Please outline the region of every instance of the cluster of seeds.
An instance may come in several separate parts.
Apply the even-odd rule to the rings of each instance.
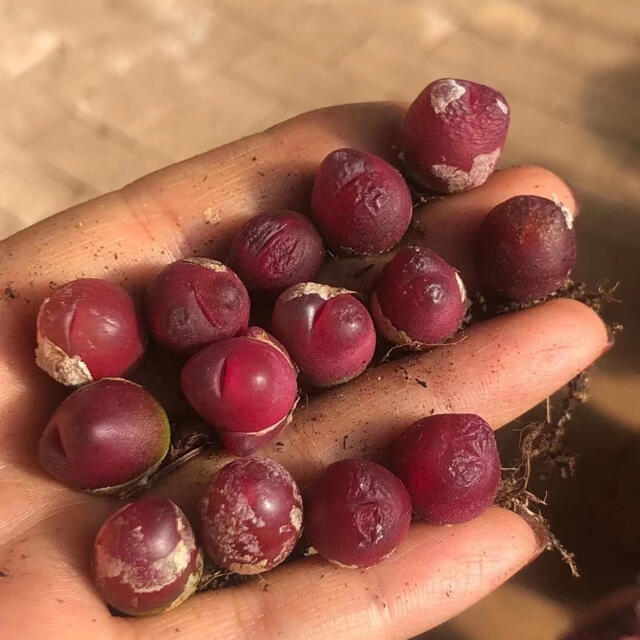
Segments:
[[[181,508],[167,499],[143,498],[122,507],[105,522],[94,541],[93,578],[105,601],[130,616],[157,613],[176,606],[196,590],[204,565],[198,539],[212,562],[238,574],[257,574],[278,566],[291,553],[301,537],[323,557],[344,567],[368,567],[387,557],[407,534],[412,514],[432,523],[456,524],[476,517],[494,501],[500,479],[500,460],[492,429],[480,416],[468,414],[431,415],[412,424],[389,448],[383,465],[360,459],[344,459],[328,466],[304,492],[304,501],[293,477],[277,461],[252,455],[286,428],[298,403],[299,387],[314,394],[357,377],[370,365],[378,342],[424,351],[449,339],[459,330],[468,307],[466,288],[457,270],[425,245],[397,248],[412,219],[412,197],[401,172],[383,159],[356,148],[332,151],[317,168],[308,217],[293,211],[267,212],[248,221],[233,240],[226,264],[204,257],[182,259],[164,268],[148,286],[142,314],[126,291],[101,279],[79,279],[64,285],[41,304],[37,325],[37,364],[60,383],[76,388],[53,414],[39,442],[39,462],[46,472],[74,489],[114,494],[143,482],[162,464],[170,446],[170,426],[165,411],[144,388],[125,378],[144,356],[147,329],[156,343],[182,360],[181,390],[192,407],[216,432],[224,448],[237,457],[214,475],[201,501],[197,537]],[[487,86],[448,78],[430,83],[409,108],[402,133],[403,159],[411,178],[434,192],[449,193],[477,187],[487,179],[498,161],[508,128],[509,109],[503,96]],[[572,216],[560,203],[524,193],[494,207],[480,226],[475,243],[475,261],[483,295],[528,303],[556,291],[574,266],[576,249]],[[315,281],[325,260],[325,244],[335,255],[389,255],[369,301],[349,290]],[[251,325],[251,293],[273,304],[269,330]]]

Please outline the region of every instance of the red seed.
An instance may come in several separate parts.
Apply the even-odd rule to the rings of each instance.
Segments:
[[[475,260],[483,291],[487,294],[506,298],[518,302],[529,302],[553,293],[562,285],[573,269],[576,259],[576,240],[572,214],[560,204],[539,196],[525,195],[513,197],[496,206],[483,221],[475,240]]]
[[[152,283],[147,292],[145,308],[148,325],[153,336],[164,347],[178,354],[189,355],[216,341],[233,337],[246,330],[249,321],[250,303],[246,288],[235,273],[220,262],[204,258],[186,258],[173,263],[164,268]]]
[[[321,238],[312,223],[302,214],[292,211],[283,211],[275,213],[259,215],[247,221],[233,240],[227,262],[237,273],[250,291],[278,294],[291,285],[314,279],[322,264],[325,254]]]
[[[249,455],[274,437],[290,419],[297,400],[296,370],[283,346],[265,331],[257,327],[250,327],[244,336],[214,343],[192,357],[185,366],[182,375],[182,388],[189,401],[196,411],[217,430],[227,448],[235,455]]]
[[[329,154],[322,162],[316,174],[312,195],[312,219],[331,248],[335,251],[363,255],[383,253],[393,248],[407,231],[412,216],[412,202],[409,190],[401,174],[392,166],[377,156],[353,149],[339,149]]]
[[[376,285],[371,302],[372,315],[378,330],[387,340],[399,345],[404,345],[417,350],[442,342],[458,330],[463,320],[466,309],[466,291],[458,272],[432,250],[418,247],[403,247],[385,267]]]
[[[424,186],[435,191],[450,193],[467,190],[482,185],[493,171],[504,146],[510,119],[508,105],[503,95],[490,87],[461,79],[443,78],[430,83],[410,106],[404,122],[402,135],[404,159],[411,174]]]
[[[272,330],[285,346],[299,369],[301,381],[305,384],[321,388],[340,384],[360,375],[372,359],[376,344],[376,335],[372,320],[366,308],[347,290],[309,282],[296,285],[283,292],[276,302],[272,317]]]
[[[427,521],[450,524],[464,522],[479,516],[494,500],[500,480],[501,469],[499,455],[494,434],[491,428],[481,417],[471,414],[443,414],[426,417],[413,424],[391,445],[389,455],[390,467],[403,482],[410,495],[414,512]]]
[[[385,468],[368,460],[347,459],[332,464],[325,469],[313,485],[305,498],[305,535],[311,545],[324,557],[334,563],[351,568],[368,567],[381,561],[391,553],[407,534],[411,517],[411,505],[409,496],[401,481]]]
[[[40,464],[45,471],[60,481],[76,489],[99,490],[106,493],[118,491],[125,485],[141,481],[158,467],[167,453],[170,440],[170,429],[167,416],[162,407],[140,386],[123,379],[105,378],[75,390],[55,411],[41,436],[38,455]]]
[[[68,386],[76,386],[106,377],[116,377],[124,375],[132,370],[144,354],[146,340],[142,323],[133,301],[129,294],[117,285],[102,280],[86,278],[69,282],[43,301],[37,317],[37,335],[36,364],[57,381]]]
[[[213,477],[201,505],[201,535],[205,550],[215,563],[234,572],[242,574],[255,574],[270,570],[284,561],[293,549],[300,536],[302,524],[302,500],[296,483],[284,467],[269,458],[247,458],[233,461],[227,465]]]
[[[202,555],[198,547],[189,521],[176,504],[167,499],[145,498],[129,504],[116,511],[102,526],[95,539],[93,551],[93,574],[95,583],[105,601],[120,612],[137,616],[161,613],[177,606],[195,592],[203,569]]]

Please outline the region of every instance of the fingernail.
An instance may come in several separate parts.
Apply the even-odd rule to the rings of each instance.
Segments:
[[[606,330],[607,334],[607,341],[602,350],[601,354],[603,355],[612,349],[615,344],[616,340],[616,335],[622,328],[620,324],[612,325],[605,323]]]
[[[549,534],[547,526],[541,519],[532,515],[524,513],[518,514],[524,519],[533,531],[537,544],[535,555],[535,558],[545,550],[546,550],[549,544]]]
[[[576,190],[572,183],[571,183],[566,180],[564,180],[565,183],[574,201],[574,209],[573,213],[574,217],[578,215],[581,209],[581,204],[578,197]]]

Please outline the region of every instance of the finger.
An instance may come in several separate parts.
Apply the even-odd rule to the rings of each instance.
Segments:
[[[592,310],[575,301],[560,299],[532,309],[490,320],[468,330],[462,340],[426,353],[407,356],[370,370],[354,381],[301,404],[292,423],[275,441],[259,453],[281,462],[303,486],[309,483],[322,468],[336,460],[348,457],[378,458],[390,441],[415,420],[431,413],[448,412],[470,412],[479,414],[496,428],[508,423],[548,396],[595,360],[607,348],[608,336],[604,324]],[[63,502],[67,504],[90,500],[91,496],[67,490],[58,483],[49,482],[35,464],[32,468],[15,471],[11,480],[0,484],[0,517],[5,535],[17,535],[35,521],[50,514]],[[172,498],[193,518],[196,514],[196,506],[212,473],[230,458],[220,453],[213,457],[201,456],[158,483],[151,493]]]
[[[157,266],[186,255],[201,254],[224,256],[231,236],[245,220],[263,210],[289,208],[307,211],[314,170],[328,152],[342,146],[359,147],[390,158],[404,111],[402,106],[390,103],[367,103],[321,109],[298,116],[262,133],[235,142],[149,175],[119,190],[67,210],[7,239],[0,244],[0,261],[2,265],[2,282],[8,282],[20,300],[41,298],[51,283],[61,284],[80,275],[106,277],[116,281],[126,278],[130,287],[145,281]]]
[[[491,175],[485,184],[473,190],[434,199],[416,209],[411,228],[402,244],[415,244],[432,249],[460,271],[466,287],[471,293],[476,287],[476,277],[473,265],[473,239],[482,220],[495,206],[513,196],[525,194],[537,195],[558,201],[568,208],[575,217],[578,213],[578,207],[571,188],[551,171],[537,166],[508,167]],[[368,298],[380,272],[393,254],[363,258],[346,258],[326,262],[319,279],[327,284],[349,288]]]
[[[476,520],[465,524],[448,527],[417,523],[412,526],[408,539],[385,561],[365,571],[336,568],[318,557],[293,562],[265,575],[266,584],[255,581],[239,587],[198,595],[162,617],[131,621],[141,640],[151,640],[161,636],[166,629],[179,630],[179,637],[185,640],[199,640],[209,636],[227,640],[244,640],[257,637],[285,640],[337,638],[345,640],[405,639],[431,628],[455,615],[487,594],[537,555],[542,547],[530,527],[518,515],[493,507]]]
[[[338,388],[317,398],[300,412],[289,431],[289,447],[270,446],[265,455],[278,455],[288,468],[304,481],[312,465],[298,463],[295,451],[302,449],[321,467],[337,459],[349,456],[378,457],[395,437],[414,421],[432,413],[455,412],[480,414],[495,428],[505,425],[543,400],[598,358],[606,347],[608,339],[606,328],[597,314],[577,301],[562,299],[507,316],[498,317],[469,329],[457,343],[437,348],[428,354],[407,356],[366,372],[347,389]]]
[[[608,346],[607,330],[598,316],[587,307],[576,301],[561,299],[524,311],[490,320],[468,330],[461,341],[425,353],[403,357],[368,371],[345,387],[340,387],[311,399],[296,411],[292,424],[272,443],[259,452],[282,463],[304,488],[325,466],[339,459],[350,457],[380,458],[391,440],[416,420],[432,413],[451,412],[478,413],[495,428],[503,426],[543,400],[598,358]],[[212,473],[231,458],[222,454],[210,458],[204,457],[195,460],[158,484],[152,491],[173,498],[193,517],[196,513],[196,505]]]

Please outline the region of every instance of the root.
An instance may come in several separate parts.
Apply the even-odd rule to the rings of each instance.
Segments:
[[[462,342],[466,340],[468,336],[464,335],[457,337],[459,333],[458,331],[455,335],[440,343],[421,343],[422,347],[418,350],[412,350],[408,344],[400,344],[392,345],[379,360],[374,366],[374,368],[381,365],[402,355],[416,354],[429,349],[446,346],[451,346]]]
[[[568,279],[562,287],[549,296],[525,303],[520,303],[494,299],[488,299],[481,295],[472,300],[472,304],[466,320],[469,325],[488,318],[530,308],[551,300],[559,298],[570,298],[584,303],[599,314],[605,304],[621,302],[615,296],[620,282],[611,283],[606,280],[599,283],[593,291],[588,290],[586,284]],[[615,322],[613,326],[618,326]]]
[[[550,399],[546,401],[546,417],[544,421],[528,423],[522,430],[520,440],[520,458],[514,467],[503,470],[503,477],[497,500],[497,504],[534,520],[546,531],[548,538],[548,549],[557,551],[570,570],[574,577],[580,577],[574,556],[551,531],[548,521],[542,513],[542,508],[547,505],[546,498],[541,498],[529,490],[529,484],[534,474],[543,479],[548,477],[553,470],[558,470],[563,479],[570,477],[575,473],[575,456],[565,445],[566,427],[576,407],[587,400],[588,372],[584,371],[574,378],[567,386],[567,393],[563,399],[558,417],[553,420]]]
[[[161,467],[156,471],[133,486],[128,487],[115,496],[123,500],[129,500],[136,497],[143,492],[148,490],[158,481],[162,478],[169,475],[191,460],[197,457],[214,444],[214,440],[209,436],[200,432],[193,432],[171,443],[168,453]]]
[[[352,273],[352,277],[356,278],[357,279],[363,276],[364,275],[373,268],[374,268],[374,264],[370,264],[363,267]]]
[[[399,158],[401,166],[399,168],[409,188],[412,199],[412,205],[414,210],[431,201],[445,198],[445,194],[440,193],[430,190],[421,184],[407,171],[402,154],[399,154]]]
[[[545,532],[548,540],[546,548],[557,552],[568,567],[573,577],[580,577],[574,553],[570,552],[552,531],[548,520],[541,512],[542,507],[547,506],[546,499],[541,499],[527,489],[525,476],[521,475],[519,469],[515,470],[510,469],[503,472],[503,478],[497,499],[495,503],[529,519],[533,519]]]
[[[208,591],[241,584],[249,580],[250,576],[246,576],[238,574],[222,568],[214,564],[207,558],[205,558],[205,564],[203,573],[197,588],[197,593]]]
[[[588,399],[588,369],[571,380],[568,384],[556,419],[553,415],[550,399],[546,399],[546,415],[543,421],[529,423],[522,429],[520,437],[520,457],[514,467],[503,470],[503,478],[496,503],[528,518],[533,518],[546,531],[548,538],[548,549],[557,551],[575,577],[580,576],[574,555],[568,550],[551,530],[549,523],[541,511],[547,504],[546,500],[537,496],[528,488],[534,475],[542,480],[546,479],[554,472],[558,472],[561,478],[566,479],[575,475],[576,455],[566,447],[566,429],[577,407]],[[589,291],[584,283],[568,281],[559,291],[543,299],[524,304],[489,301],[481,297],[474,301],[468,321],[470,325],[483,319],[532,307],[549,300],[562,297],[581,301],[599,314],[607,303],[620,302],[615,296],[619,284],[605,281],[597,285],[595,291]],[[606,323],[612,337],[618,334],[623,328],[617,323]]]

